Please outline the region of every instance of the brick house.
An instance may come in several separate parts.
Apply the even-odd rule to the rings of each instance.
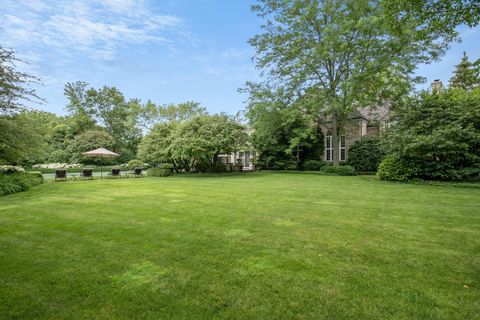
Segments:
[[[343,130],[344,133],[340,135],[339,140],[338,153],[339,151],[339,159],[342,163],[348,161],[348,151],[354,142],[360,140],[365,137],[377,135],[387,127],[390,113],[390,109],[386,106],[373,109],[371,108],[363,108],[356,112],[354,112],[348,120]],[[329,162],[333,162],[333,154],[334,150],[332,142],[332,135],[326,128],[322,128],[322,132],[324,137],[324,151],[322,160]]]

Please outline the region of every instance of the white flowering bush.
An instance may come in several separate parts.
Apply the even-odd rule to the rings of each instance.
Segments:
[[[23,167],[19,166],[7,165],[0,165],[0,173],[6,174],[7,173],[14,173],[23,172],[25,171]]]
[[[66,163],[45,163],[43,164],[36,164],[31,167],[34,169],[55,169],[62,168],[66,169],[75,168],[82,168],[82,165],[77,163],[72,164]]]

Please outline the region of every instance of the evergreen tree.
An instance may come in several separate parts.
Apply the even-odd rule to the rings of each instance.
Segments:
[[[470,90],[474,88],[480,84],[479,74],[477,68],[475,68],[474,64],[470,62],[465,51],[463,57],[459,64],[455,66],[454,76],[450,80],[450,86],[453,88],[459,88],[465,90]]]

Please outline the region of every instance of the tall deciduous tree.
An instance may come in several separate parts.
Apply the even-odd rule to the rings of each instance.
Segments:
[[[37,95],[34,88],[31,87],[31,84],[38,83],[39,79],[36,77],[24,72],[17,70],[16,62],[17,63],[22,61],[17,58],[14,51],[0,46],[0,111],[5,112],[11,112],[25,107],[24,102],[31,102],[40,103],[45,101]]]
[[[138,119],[140,124],[144,129],[151,130],[155,124],[163,122],[175,121],[178,122],[183,122],[190,119],[195,116],[204,115],[207,113],[205,108],[201,106],[199,102],[189,101],[177,104],[158,105],[149,100],[144,104],[139,106],[138,115],[139,113]]]
[[[349,115],[358,108],[383,103],[387,100],[401,95],[410,90],[416,79],[412,76],[417,64],[439,57],[443,53],[446,43],[438,43],[434,41],[445,35],[435,31],[428,34],[418,30],[417,21],[412,18],[402,24],[402,32],[392,32],[383,0],[296,0],[292,1],[274,0],[259,0],[260,4],[253,6],[253,11],[266,21],[263,27],[264,32],[250,39],[250,43],[256,48],[256,65],[267,77],[267,82],[271,85],[284,88],[295,101],[302,97],[310,106],[304,110],[313,115],[325,115],[328,120],[321,123],[332,132],[334,148],[338,148],[338,137]],[[333,152],[335,165],[339,163],[338,152]]]
[[[86,131],[95,129],[98,125],[102,125],[115,142],[112,146],[114,150],[122,155],[121,160],[128,160],[133,158],[136,152],[137,146],[141,138],[141,131],[137,125],[137,120],[139,112],[139,101],[135,99],[126,100],[124,96],[117,88],[104,86],[100,89],[88,88],[88,84],[84,82],[75,82],[73,83],[67,83],[65,87],[65,94],[69,99],[69,103],[66,107],[70,114],[70,123],[75,135],[79,134]]]
[[[474,88],[480,84],[480,79],[478,69],[476,69],[474,64],[470,62],[465,51],[460,63],[455,66],[454,75],[450,80],[450,86],[453,88],[459,88],[465,90],[470,90]]]
[[[174,157],[186,159],[191,159],[209,164],[211,170],[216,165],[220,154],[228,154],[239,149],[247,143],[247,134],[245,128],[233,118],[225,114],[218,114],[216,115],[205,115],[197,116],[179,126],[177,137],[175,140],[175,145],[172,151]]]

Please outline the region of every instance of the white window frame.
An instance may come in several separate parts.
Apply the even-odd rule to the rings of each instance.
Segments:
[[[333,161],[333,136],[331,135],[327,135],[326,138],[326,144],[325,142],[326,148],[325,147],[326,152],[326,161],[331,162]]]
[[[250,151],[246,151],[245,150],[243,159],[244,161],[244,167],[248,168],[250,167],[250,163],[251,155]]]
[[[346,159],[346,139],[345,135],[341,135],[339,138],[339,160],[341,161],[345,161]],[[342,150],[343,152],[343,158],[342,155]]]

